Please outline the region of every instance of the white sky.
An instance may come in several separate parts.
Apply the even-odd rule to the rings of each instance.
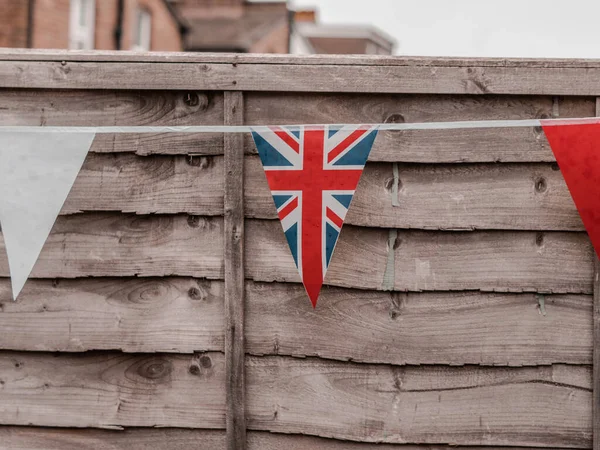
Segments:
[[[314,6],[318,7],[320,22],[334,24],[360,24],[375,25],[395,38],[397,42],[396,54],[408,55],[441,56],[557,57],[600,57],[600,1],[596,0],[366,0],[292,0],[292,6],[297,8]]]

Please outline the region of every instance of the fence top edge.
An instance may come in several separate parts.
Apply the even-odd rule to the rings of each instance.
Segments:
[[[489,58],[434,57],[358,55],[301,55],[250,54],[204,53],[165,52],[97,51],[49,50],[41,49],[0,49],[0,61],[47,62],[57,61],[88,62],[146,63],[150,62],[170,64],[195,63],[218,64],[264,64],[299,65],[413,66],[452,67],[499,67],[532,68],[600,68],[600,59]]]

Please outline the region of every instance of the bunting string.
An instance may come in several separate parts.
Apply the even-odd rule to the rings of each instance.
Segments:
[[[600,117],[587,118],[459,121],[406,123],[285,125],[281,126],[253,125],[236,126],[216,125],[182,126],[0,126],[0,220],[4,245],[8,258],[14,300],[26,283],[90,149],[97,134],[181,133],[251,133],[262,164],[278,216],[293,259],[312,305],[316,306],[319,295],[349,208],[378,132],[382,131],[491,129],[525,127],[540,127],[544,132],[595,249],[600,255]]]

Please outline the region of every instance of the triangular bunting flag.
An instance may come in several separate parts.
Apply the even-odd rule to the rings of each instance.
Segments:
[[[569,125],[568,120],[563,124],[542,121],[543,128],[569,190],[596,252],[600,256],[600,123]]]
[[[350,204],[377,133],[377,128],[368,126],[353,125],[336,128],[310,126],[295,128],[299,131],[274,126],[267,130],[252,132],[283,229],[293,257],[310,300],[315,308],[321,287]]]
[[[34,265],[85,159],[94,137],[94,133],[35,133],[11,132],[0,134],[0,224],[8,258],[14,300],[18,296],[32,270]]]

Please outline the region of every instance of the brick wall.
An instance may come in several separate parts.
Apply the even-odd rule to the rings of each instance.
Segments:
[[[131,49],[134,42],[134,35],[136,28],[136,16],[135,12],[137,7],[144,8],[151,14],[152,18],[151,51],[181,51],[183,48],[183,43],[178,24],[169,11],[165,4],[162,0],[127,0],[124,13],[124,24],[123,45],[122,49],[127,50]]]
[[[163,0],[125,0],[123,23],[122,49],[127,50],[132,48],[136,19],[135,11],[138,6],[148,9],[152,17],[151,51],[181,51],[183,47],[182,37],[179,31],[179,25],[169,11]],[[33,19],[32,48],[47,48],[66,49],[69,45],[69,22],[70,0],[35,0]],[[3,26],[0,30],[0,47],[27,47],[28,0],[0,0],[0,16],[3,20]],[[94,48],[100,50],[116,50],[115,32],[118,13],[118,0],[97,0],[95,16],[96,21]]]
[[[175,6],[180,7],[187,7],[185,6],[195,7],[199,6],[206,7],[230,6],[235,5],[240,5],[244,4],[247,0],[173,0],[172,2]]]
[[[0,27],[0,47],[27,47],[28,5],[28,0],[0,0],[0,18],[2,18],[2,27]]]
[[[276,54],[288,53],[289,45],[289,26],[286,22],[285,24],[275,29],[258,41],[253,44],[249,51],[252,53],[278,53]]]
[[[36,0],[34,9],[33,20],[33,35],[32,46],[35,48],[48,48],[63,49],[68,48],[69,42],[69,20],[70,0]]]
[[[115,30],[117,25],[118,7],[118,0],[96,0],[96,4],[95,39],[94,48],[98,50],[116,50]]]

